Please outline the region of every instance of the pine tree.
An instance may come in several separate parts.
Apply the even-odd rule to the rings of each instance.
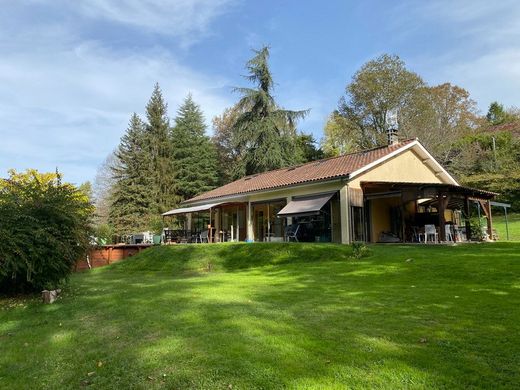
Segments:
[[[167,105],[163,98],[161,90],[158,84],[156,84],[151,97],[146,107],[146,112],[148,123],[146,127],[146,140],[148,159],[148,163],[146,167],[150,178],[151,198],[151,211],[157,215],[174,207],[178,201],[176,194],[175,178],[173,165],[171,144],[169,136],[169,120],[167,116]]]
[[[146,230],[149,224],[150,212],[151,189],[147,172],[142,168],[147,165],[147,144],[145,134],[145,125],[135,112],[131,117],[127,131],[121,139],[121,142],[115,154],[118,162],[112,168],[112,172],[115,183],[111,193],[109,217],[109,223],[115,227],[117,233],[121,234],[130,233],[141,230]]]
[[[267,171],[296,163],[298,159],[296,140],[296,121],[304,117],[309,111],[296,111],[284,110],[277,105],[272,94],[274,85],[268,63],[269,53],[269,47],[264,47],[260,50],[255,51],[255,56],[247,62],[246,67],[250,73],[245,77],[256,85],[256,88],[234,88],[243,95],[237,104],[238,109],[241,113],[234,125],[234,138],[237,148],[241,150],[242,174],[250,174]]]
[[[191,95],[188,95],[179,109],[175,121],[175,125],[172,130],[173,163],[176,174],[177,195],[184,200],[190,198],[215,187],[218,181],[217,168],[217,157],[215,147],[210,140],[205,134],[206,127],[201,109],[193,100]]]

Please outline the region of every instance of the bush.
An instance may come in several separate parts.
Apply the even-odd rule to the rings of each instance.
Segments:
[[[61,182],[59,173],[41,174],[32,169],[20,174],[10,170],[10,179],[0,181],[0,291],[14,293],[56,288],[70,273],[76,261],[86,254],[89,244],[93,208],[85,194],[72,185]]]
[[[363,242],[354,242],[351,244],[352,250],[352,257],[358,259],[365,257],[369,255],[370,251],[367,245]]]

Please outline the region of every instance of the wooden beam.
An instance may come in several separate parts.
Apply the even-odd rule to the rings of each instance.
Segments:
[[[470,219],[471,215],[470,206],[470,202],[468,196],[465,196],[464,207],[465,220],[466,238],[469,241],[471,238],[471,230]]]
[[[486,212],[487,216],[487,228],[490,241],[491,240],[493,240],[493,229],[492,222],[491,203],[489,199],[485,204],[486,207],[484,208],[488,211]]]
[[[438,214],[439,222],[439,239],[441,242],[446,241],[445,226],[446,226],[445,217],[445,211],[449,201],[449,197],[448,195],[444,196],[441,192],[438,196],[438,210],[439,216]]]

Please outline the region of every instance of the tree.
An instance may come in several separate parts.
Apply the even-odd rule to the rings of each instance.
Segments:
[[[153,210],[153,197],[155,193],[149,172],[146,168],[150,166],[149,146],[146,131],[146,126],[136,113],[131,116],[128,128],[115,154],[118,163],[111,168],[115,182],[111,192],[111,204],[109,214],[109,223],[115,227],[117,233],[124,234],[147,229]]]
[[[86,195],[73,185],[62,182],[59,172],[42,174],[35,170],[31,170],[21,173],[11,170],[9,180],[0,180],[0,213],[2,220],[0,227],[0,291],[5,292],[36,291],[56,288],[71,272],[75,263],[85,255],[89,246],[93,208]]]
[[[280,108],[276,103],[272,94],[274,84],[268,63],[269,55],[269,47],[254,51],[255,55],[246,64],[249,73],[245,78],[255,84],[257,88],[235,88],[234,90],[242,95],[236,106],[240,113],[233,126],[234,137],[233,135],[234,147],[240,151],[240,164],[239,175],[248,175],[275,169],[297,162],[296,131],[296,121],[304,117],[309,111],[291,111]]]
[[[217,173],[217,157],[215,148],[208,137],[205,134],[206,127],[201,109],[193,100],[191,95],[188,95],[179,109],[175,121],[175,125],[172,130],[172,135],[173,163],[176,174],[176,185],[177,189],[176,194],[183,200],[191,198],[203,192],[213,189],[216,185],[218,180]]]
[[[504,123],[507,119],[507,114],[502,104],[500,104],[496,101],[495,101],[491,103],[486,116],[487,120],[493,125],[498,125]]]
[[[400,111],[399,122],[399,132],[404,137],[418,137],[421,141],[440,163],[449,166],[456,152],[457,146],[461,138],[472,133],[479,125],[479,120],[476,102],[470,98],[470,93],[463,88],[447,83],[432,87],[423,87],[415,93],[414,98]]]
[[[317,147],[317,143],[312,134],[307,134],[302,132],[297,135],[296,140],[297,147],[299,151],[301,162],[303,163],[311,161],[315,161],[324,158],[324,154],[321,148]]]
[[[363,143],[362,140],[362,133],[359,127],[348,119],[335,111],[329,116],[324,129],[324,136],[321,142],[321,147],[325,155],[330,157],[343,155],[349,153],[357,151]]]
[[[219,185],[223,185],[232,181],[236,178],[240,177],[241,173],[240,151],[234,139],[234,133],[233,131],[236,121],[241,113],[237,107],[225,108],[223,113],[219,116],[214,117],[212,122],[213,132],[212,142],[214,145],[217,153]]]
[[[355,126],[360,134],[360,139],[356,142],[358,147],[365,148],[387,144],[387,131],[394,117],[399,117],[401,110],[413,100],[418,90],[425,86],[423,81],[417,74],[407,70],[403,61],[397,56],[385,54],[365,64],[354,75],[351,82],[346,88],[346,95],[340,99],[338,113],[348,121],[348,127]]]
[[[112,151],[105,159],[98,168],[95,177],[93,187],[93,196],[95,208],[95,217],[94,219],[95,225],[103,225],[108,223],[112,194],[113,190],[115,187],[116,181],[114,175],[114,170],[118,163],[116,155],[116,151]]]
[[[151,181],[150,188],[152,192],[151,197],[151,207],[150,211],[157,215],[168,210],[177,205],[179,200],[176,195],[175,174],[173,165],[172,150],[170,139],[170,131],[169,120],[167,116],[167,105],[163,98],[161,90],[158,84],[155,84],[152,95],[146,107],[147,124],[145,128],[146,147],[148,166],[148,174]]]

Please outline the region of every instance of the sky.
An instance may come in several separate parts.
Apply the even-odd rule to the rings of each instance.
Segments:
[[[275,82],[275,96],[279,104],[288,109],[311,109],[309,116],[299,124],[299,129],[321,139],[324,124],[354,73],[366,62],[384,53],[396,54],[405,61],[407,68],[419,74],[430,85],[450,82],[468,90],[483,114],[494,99],[508,106],[520,106],[520,1],[384,1],[329,1],[161,0],[0,0],[0,177],[6,177],[8,169],[35,168],[44,172],[60,169],[66,181],[78,183],[93,179],[100,164],[116,148],[133,111],[142,115],[155,83],[160,83],[172,119],[186,95],[191,93],[204,112],[210,136],[212,118],[238,100],[233,87],[246,85],[244,64],[253,55],[251,50],[269,44],[271,48],[271,68]]]

